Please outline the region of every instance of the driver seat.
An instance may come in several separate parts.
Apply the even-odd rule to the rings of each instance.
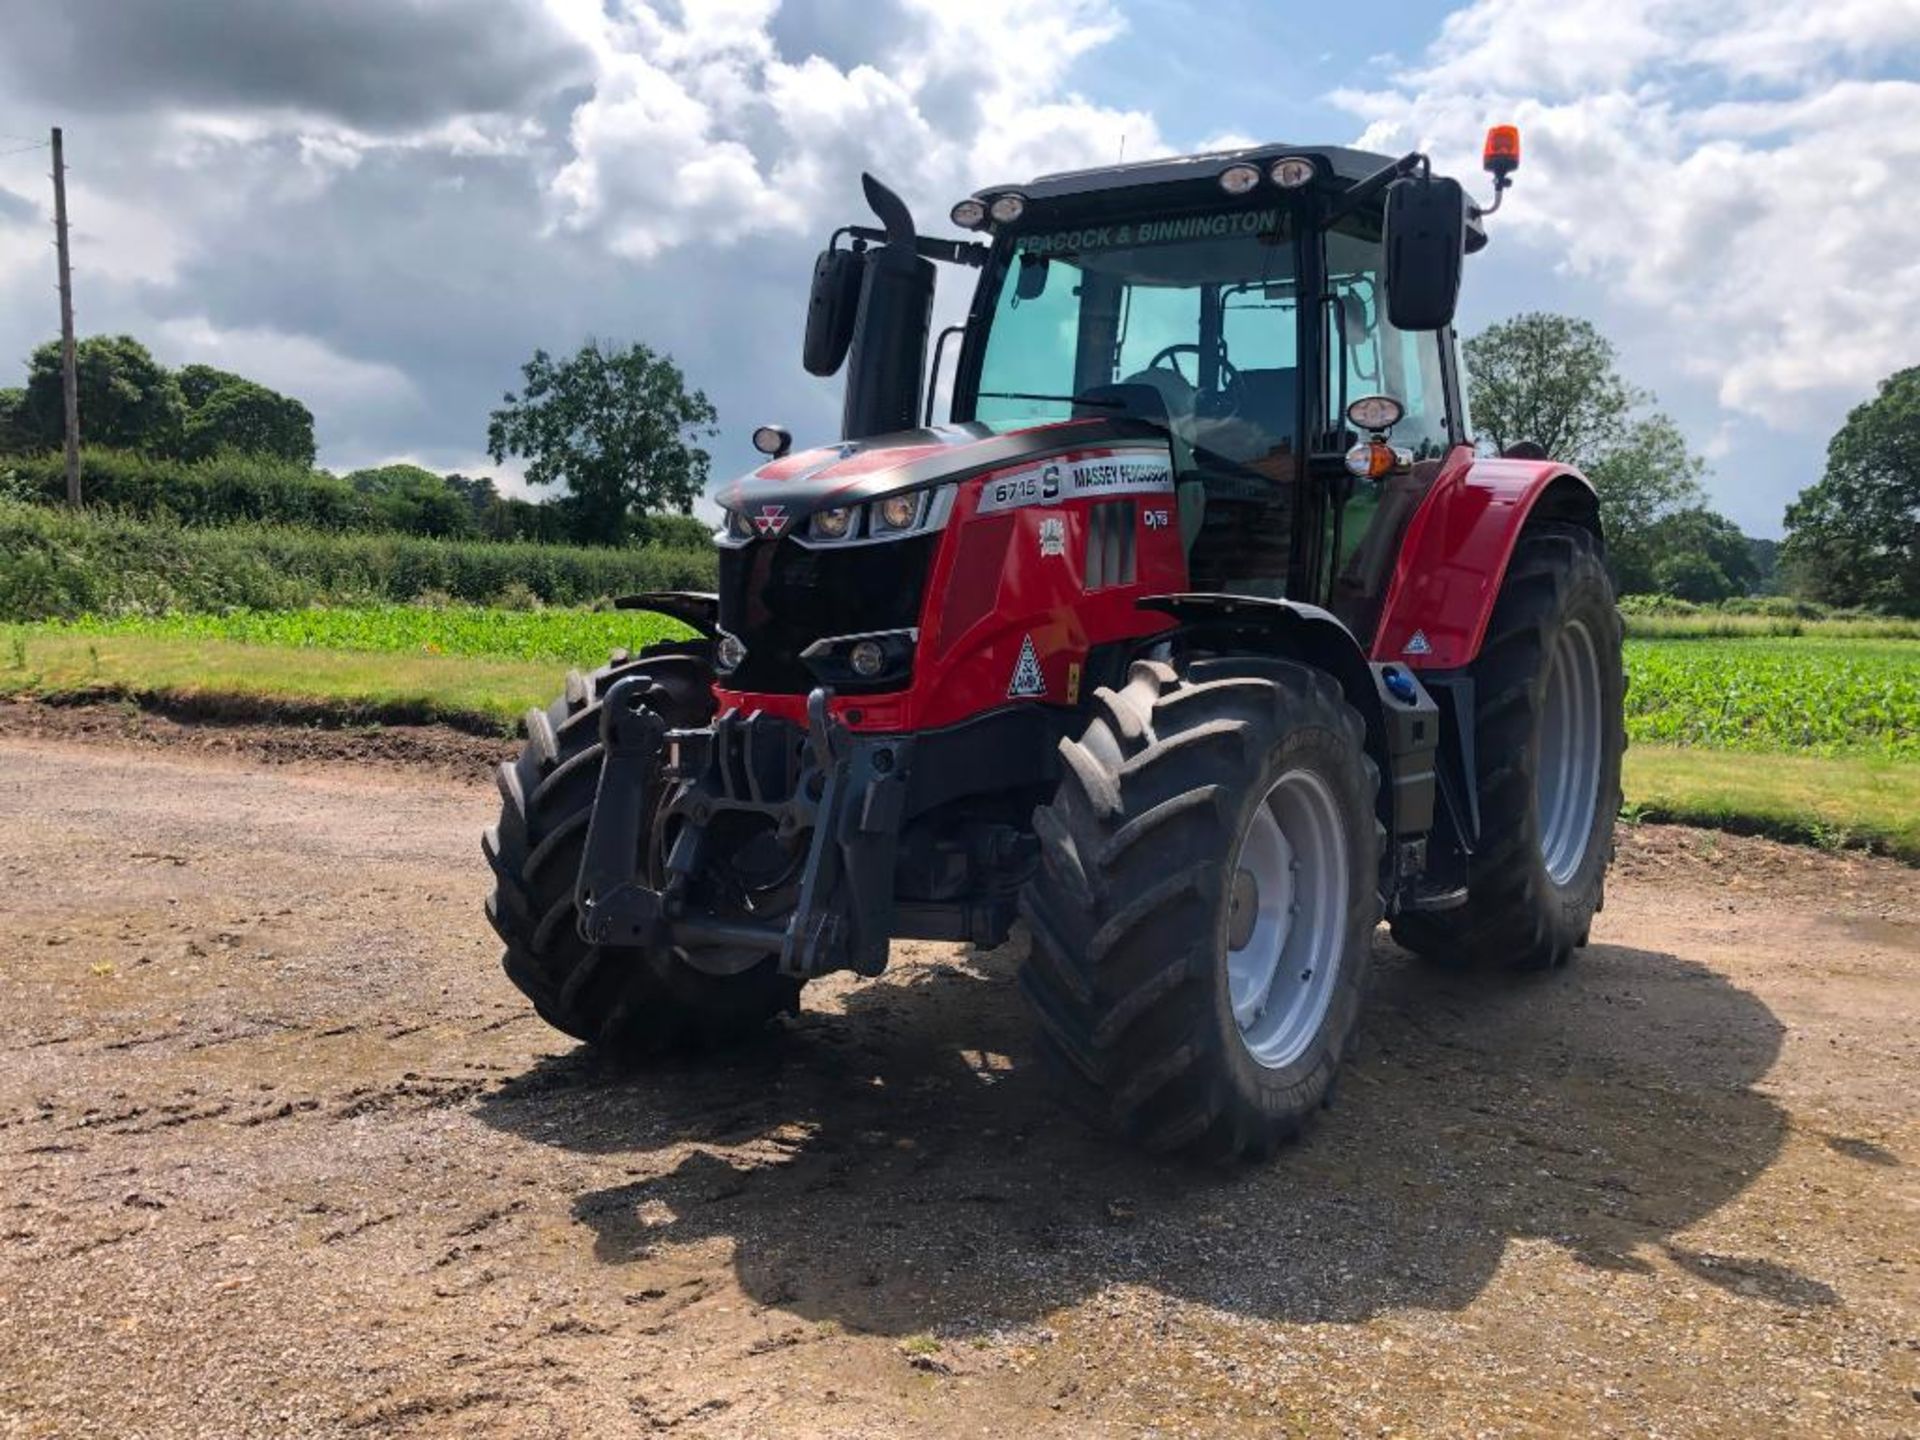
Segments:
[[[1251,368],[1238,371],[1238,384],[1240,392],[1239,417],[1258,428],[1269,450],[1275,448],[1282,438],[1292,434],[1298,397],[1298,370],[1292,367],[1278,368]]]

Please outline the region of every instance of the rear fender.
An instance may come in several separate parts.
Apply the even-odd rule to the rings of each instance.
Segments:
[[[1469,664],[1479,653],[1494,604],[1518,538],[1529,520],[1537,516],[1582,525],[1601,538],[1597,497],[1591,483],[1573,468],[1547,460],[1478,458],[1463,467],[1448,466],[1409,521],[1375,634],[1371,657],[1377,662],[1396,661],[1415,671],[1452,670]]]

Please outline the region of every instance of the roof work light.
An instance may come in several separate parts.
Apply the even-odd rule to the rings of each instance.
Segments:
[[[1025,198],[1012,192],[995,197],[990,206],[990,215],[995,222],[1002,224],[1011,224],[1017,222],[1025,211]]]
[[[1261,171],[1253,165],[1241,163],[1229,166],[1219,174],[1218,183],[1227,194],[1235,196],[1245,195],[1253,190],[1261,182]]]
[[[1315,172],[1314,162],[1310,158],[1301,156],[1288,156],[1275,161],[1270,168],[1270,178],[1276,186],[1285,189],[1296,189],[1308,184],[1313,180]]]

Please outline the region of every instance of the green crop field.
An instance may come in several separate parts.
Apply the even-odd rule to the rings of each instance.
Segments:
[[[1820,754],[1858,752],[1920,760],[1920,644],[1900,640],[1771,639],[1628,640],[1626,650],[1629,685],[1627,712],[1629,736],[1637,743]]]
[[[462,605],[247,611],[0,625],[0,694],[125,696],[191,702],[298,703],[366,720],[444,719],[501,730],[556,691],[564,667],[598,665],[614,647],[633,648],[680,631],[669,622],[640,613],[575,609],[508,610]],[[1830,633],[1797,637],[1628,639],[1628,813],[1754,830],[1800,840],[1874,845],[1920,863],[1920,641],[1833,637]]]
[[[654,614],[633,611],[564,609],[514,610],[468,606],[385,605],[376,607],[119,617],[108,621],[93,617],[41,626],[39,633],[232,641],[252,645],[326,650],[550,661],[559,664],[599,664],[615,648],[635,649],[659,639],[690,635],[687,629]]]

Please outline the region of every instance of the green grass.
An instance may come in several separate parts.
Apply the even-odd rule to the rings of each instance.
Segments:
[[[319,710],[353,719],[404,722],[445,721],[471,730],[508,732],[528,707],[547,704],[559,690],[563,668],[548,660],[520,660],[380,651],[335,651],[252,645],[218,639],[89,634],[0,625],[0,695],[46,698],[119,697],[206,710]],[[603,651],[581,660],[596,664],[606,659]]]
[[[1920,760],[1920,645],[1895,641],[1842,641],[1818,639],[1762,639],[1726,641],[1628,641],[1627,729],[1633,741],[1742,750],[1838,753],[1855,751]]]
[[[1911,864],[1920,864],[1920,764],[1873,755],[1824,756],[1777,754],[1758,764],[1753,756],[1733,752],[1669,746],[1634,745],[1627,753],[1624,772],[1626,812],[1634,818],[1694,824],[1833,848],[1856,846],[1894,855]]]

